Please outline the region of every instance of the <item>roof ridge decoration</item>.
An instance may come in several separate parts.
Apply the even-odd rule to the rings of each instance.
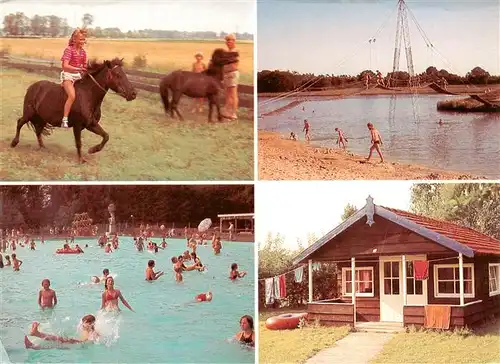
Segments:
[[[367,223],[370,227],[375,223],[374,221],[375,207],[373,198],[369,195],[366,200],[366,207],[365,205],[366,213],[366,219],[367,217],[366,225]]]

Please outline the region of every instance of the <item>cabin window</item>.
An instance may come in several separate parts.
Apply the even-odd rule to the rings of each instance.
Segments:
[[[423,293],[423,281],[421,280],[415,280],[414,276],[414,272],[413,261],[407,261],[406,264],[406,269],[407,291],[407,295],[422,295]]]
[[[492,263],[494,264],[489,264],[489,295],[492,296],[500,294],[500,263]]]
[[[434,291],[435,297],[460,297],[459,272],[459,264],[443,264],[441,265],[434,265]],[[474,273],[473,264],[463,264],[464,278],[464,296],[470,298],[474,298]]]
[[[355,284],[356,292],[356,297],[374,297],[374,288],[373,279],[374,281],[373,267],[360,267],[355,269],[356,280]],[[342,278],[343,296],[352,296],[352,276],[350,268],[342,268]]]

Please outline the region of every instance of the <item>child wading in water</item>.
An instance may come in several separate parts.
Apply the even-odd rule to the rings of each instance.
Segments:
[[[197,52],[195,55],[196,62],[193,63],[192,68],[192,72],[200,73],[206,70],[206,65],[203,61],[203,55],[201,52]],[[196,112],[197,109],[199,113],[200,111],[201,113],[204,99],[202,98],[198,98],[192,112]]]
[[[11,255],[12,259],[12,266],[14,271],[20,271],[20,266],[21,266],[23,262],[17,258],[16,254],[13,254]]]
[[[369,155],[366,159],[366,161],[369,161],[372,155],[374,149],[375,150],[376,150],[379,155],[381,159],[381,164],[382,162],[383,164],[384,160],[382,153],[379,146],[383,144],[381,136],[377,129],[376,130],[372,123],[368,123],[367,126],[370,131],[371,139],[372,146],[371,146],[369,151]]]
[[[72,34],[70,39],[61,59],[62,63],[62,71],[60,75],[60,81],[68,97],[64,106],[64,112],[61,127],[68,128],[68,117],[76,97],[74,82],[82,78],[81,73],[85,71],[87,66],[87,56],[83,47],[86,41],[87,30],[77,28]]]
[[[341,129],[337,128],[334,129],[338,132],[338,136],[337,143],[339,146],[339,148],[341,148],[345,149],[347,142],[348,142],[343,133]]]
[[[39,291],[38,305],[43,309],[48,308],[53,308],[57,303],[57,299],[56,294],[54,290],[50,289],[50,280],[45,278],[42,282],[42,287],[44,288]]]
[[[61,344],[74,344],[87,342],[91,341],[91,342],[95,341],[99,338],[99,334],[95,330],[95,324],[96,318],[92,315],[86,315],[81,319],[82,325],[82,334],[80,339],[70,338],[66,338],[54,335],[43,333],[38,330],[39,322],[33,322],[32,327],[30,332],[30,336],[34,336],[43,339],[43,340],[57,342]],[[45,349],[52,349],[55,347],[43,347],[39,345],[33,344],[26,335],[24,338],[25,347],[28,349],[40,350]]]
[[[232,280],[234,280],[238,278],[242,278],[248,273],[244,271],[240,272],[238,270],[238,266],[235,262],[231,265],[231,269],[229,278]]]
[[[307,119],[305,119],[304,122],[303,132],[305,132],[305,139],[306,141],[310,141],[310,125]]]

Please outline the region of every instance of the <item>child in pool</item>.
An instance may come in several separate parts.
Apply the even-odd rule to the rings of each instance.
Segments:
[[[30,250],[35,250],[36,244],[33,238],[30,243]]]
[[[209,302],[211,301],[213,296],[212,295],[211,291],[209,291],[205,293],[201,293],[196,296],[195,299],[198,302]]]
[[[175,273],[175,278],[177,282],[182,282],[183,278],[182,273],[183,269],[182,268],[182,261],[178,261],[180,260],[175,256],[171,258],[171,260],[173,265],[173,269]]]
[[[98,283],[102,282],[104,283],[106,279],[109,275],[110,274],[109,269],[105,268],[104,270],[103,268],[103,276],[99,277],[97,276],[93,276],[91,280],[92,280],[93,283]]]
[[[6,255],[5,258],[5,266],[10,266],[11,264],[10,256],[8,255]]]
[[[105,289],[102,295],[102,300],[101,309],[105,309],[109,311],[114,310],[120,311],[120,308],[118,306],[118,299],[120,299],[125,306],[130,310],[134,312],[134,311],[122,295],[120,290],[114,288],[114,280],[112,277],[108,276],[105,281]]]
[[[52,308],[57,304],[57,300],[56,293],[53,289],[50,289],[50,280],[48,279],[44,279],[41,284],[43,288],[39,292],[38,302],[39,306],[43,309],[48,308]]]
[[[108,243],[105,248],[105,253],[112,253],[111,245],[112,244]]]
[[[157,280],[158,278],[164,274],[164,272],[162,271],[158,272],[154,272],[153,267],[154,269],[155,263],[155,261],[153,260],[149,260],[148,263],[145,274],[146,276],[146,280],[149,281]]]
[[[235,335],[235,339],[239,342],[253,347],[255,344],[255,335],[254,330],[253,319],[250,315],[245,315],[240,318],[240,325],[241,331]]]
[[[64,338],[59,336],[43,333],[38,330],[39,324],[38,322],[33,322],[32,327],[30,332],[30,336],[34,336],[43,339],[47,341],[52,341],[60,343],[74,344],[88,342],[93,342],[99,339],[99,334],[95,330],[95,324],[96,318],[92,315],[86,315],[81,319],[82,325],[82,333],[80,339],[70,338]],[[40,350],[43,349],[52,349],[55,347],[42,347],[39,345],[33,344],[26,335],[24,338],[25,347],[28,349]]]
[[[14,271],[20,271],[20,266],[21,266],[23,262],[20,260],[18,260],[16,254],[12,254],[12,266]]]
[[[199,258],[195,252],[193,252],[192,251],[191,256],[194,262],[194,265],[202,270],[204,270],[204,267]]]
[[[235,280],[238,278],[243,278],[247,273],[248,272],[242,271],[243,272],[238,272],[238,265],[235,263],[234,262],[231,266],[231,271],[229,277],[231,280]]]

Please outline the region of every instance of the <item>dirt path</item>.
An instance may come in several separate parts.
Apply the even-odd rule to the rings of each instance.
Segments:
[[[383,333],[359,332],[355,332],[336,342],[334,347],[325,349],[306,361],[306,364],[340,363],[345,364],[363,364],[367,363],[377,355],[382,350],[384,345],[392,338],[393,334]]]
[[[353,179],[388,180],[450,180],[481,179],[478,177],[464,174],[459,172],[445,171],[430,168],[424,166],[405,164],[394,162],[379,163],[378,157],[374,157],[370,162],[366,162],[364,157],[336,149],[320,148],[308,145],[303,142],[285,140],[277,133],[260,130],[258,134],[258,159],[259,179],[264,180],[349,180]]]

